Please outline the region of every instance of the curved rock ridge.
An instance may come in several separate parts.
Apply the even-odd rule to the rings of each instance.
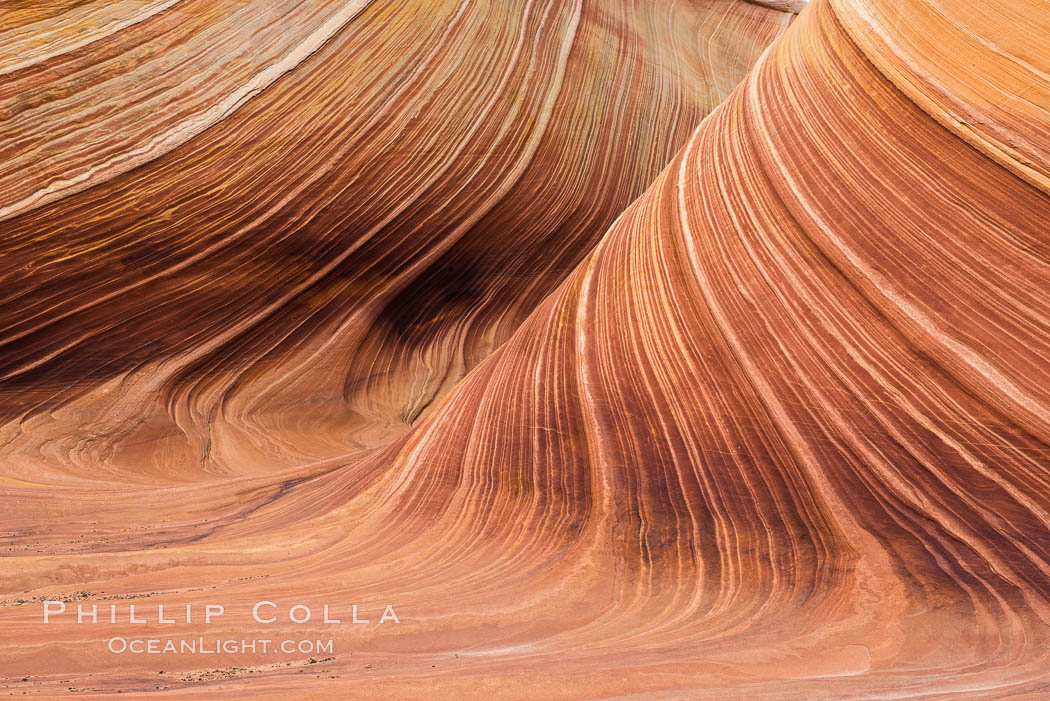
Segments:
[[[446,8],[372,4],[300,68],[306,88],[281,79],[219,124],[147,165],[4,222],[8,336],[4,364],[3,492],[7,515],[0,657],[11,692],[97,691],[263,698],[1039,698],[1050,692],[1050,286],[1050,192],[1046,149],[1050,33],[1037,2],[992,0],[971,16],[962,0],[815,0],[796,18],[750,4],[629,4],[495,3]],[[325,101],[274,124],[293,96],[353,87],[340,79],[363,31],[385,61],[403,60],[428,12],[483,52],[428,36],[434,81],[417,96],[402,68],[361,80],[387,99],[356,97],[345,115]],[[118,655],[105,652],[110,637],[332,638],[335,654]],[[741,84],[694,130],[703,106],[685,107],[689,85],[708,85],[712,102],[726,96],[694,39],[735,67],[756,61]],[[73,613],[41,626],[41,601],[57,598],[121,607],[116,625],[77,625]],[[344,625],[260,623],[249,614],[255,601],[333,609]],[[613,211],[665,151],[682,146],[634,203]],[[158,624],[159,605],[196,607],[194,623]],[[358,163],[356,146],[321,168],[313,161],[358,138],[377,149]],[[450,89],[440,121],[412,100],[439,100]],[[207,602],[226,607],[217,623],[198,620]],[[377,624],[386,604],[396,605],[401,624]],[[140,626],[126,622],[132,602],[152,621]],[[456,73],[442,61],[491,61]],[[639,115],[665,121],[665,131],[638,126]],[[504,64],[513,90],[490,85]],[[733,39],[708,25],[736,21]],[[355,603],[370,624],[348,624]]]
[[[708,111],[725,98],[793,15],[735,1],[633,3],[567,2],[292,2],[278,11],[270,4],[184,0],[177,3],[74,3],[65,11],[25,8],[0,21],[12,51],[0,65],[0,227],[4,240],[4,284],[0,292],[0,435],[6,476],[36,483],[119,478],[129,483],[277,471],[383,445],[404,432],[481,359],[498,346],[590,250],[619,213],[644,190]]]

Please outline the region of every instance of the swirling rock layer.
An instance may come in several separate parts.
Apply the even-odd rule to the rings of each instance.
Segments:
[[[87,3],[9,30],[14,48],[21,39],[38,49],[14,51],[4,63],[0,222],[6,239],[0,412],[13,428],[67,410],[52,426],[19,431],[8,475],[38,481],[56,470],[76,479],[117,467],[123,479],[186,479],[279,469],[385,443],[403,432],[470,368],[508,337],[528,312],[574,267],[626,205],[643,191],[708,110],[723,99],[792,16],[741,2],[629,4],[613,12],[600,3],[296,3],[280,13],[244,2]],[[61,444],[44,466],[35,461],[45,442]]]
[[[666,698],[1037,698],[1050,687],[1050,352],[1049,25],[1036,2],[989,3],[978,11],[954,0],[878,5],[855,0],[818,0],[799,15],[745,3],[307,3],[270,15],[246,3],[173,3],[77,3],[7,11],[3,73],[3,286],[0,397],[5,536],[0,660],[12,693],[86,690],[226,696],[598,698],[635,695]],[[40,624],[40,601],[48,598],[177,606],[222,603],[229,612],[214,624],[179,624],[179,636],[334,638],[335,655],[316,666],[299,655],[226,654],[162,659],[106,653],[109,636],[169,636],[164,626]],[[394,603],[401,625],[259,625],[247,613],[258,600],[378,612]]]

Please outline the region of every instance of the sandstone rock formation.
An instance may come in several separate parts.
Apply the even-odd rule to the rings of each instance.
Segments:
[[[794,7],[733,2],[311,2],[261,12],[259,3],[183,2],[17,4],[0,18],[0,231],[4,248],[0,314],[0,495],[4,509],[0,660],[6,692],[167,693],[197,697],[494,698],[1037,698],[1050,688],[1050,235],[1050,16],[1035,2],[814,0],[792,23]],[[109,653],[111,638],[333,639],[332,655],[269,652],[181,655]],[[195,611],[192,622],[159,623],[158,606]],[[274,601],[278,620],[263,624],[250,616],[255,602]],[[100,606],[100,624],[76,623],[77,603]],[[63,600],[68,611],[42,625],[43,600]],[[293,604],[314,612],[309,625],[287,619]],[[210,625],[199,616],[208,603],[226,607]],[[402,622],[377,623],[389,603]],[[342,624],[319,622],[326,603]],[[149,622],[131,624],[129,605]]]

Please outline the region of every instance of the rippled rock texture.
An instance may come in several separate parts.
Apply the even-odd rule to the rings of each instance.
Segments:
[[[787,2],[578,0],[464,1],[158,2],[9,3],[0,10],[0,496],[2,500],[0,673],[9,694],[144,693],[216,698],[1039,698],[1050,689],[1050,15],[1039,2],[817,0],[803,10]],[[333,639],[332,654],[131,655],[106,650],[110,638]],[[249,613],[254,602],[275,601],[279,620],[260,624]],[[76,623],[76,604],[99,604],[100,624]],[[315,619],[299,626],[283,615],[292,604],[310,607]],[[62,600],[69,611],[42,624],[43,600]],[[205,625],[205,605],[222,604],[226,613]],[[179,612],[176,624],[159,623],[158,606]],[[402,622],[377,623],[389,603]],[[319,622],[325,603],[343,624]],[[370,624],[350,624],[352,604]],[[132,603],[148,623],[129,622]]]

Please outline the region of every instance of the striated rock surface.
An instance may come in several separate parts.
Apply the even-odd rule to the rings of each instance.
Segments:
[[[0,495],[4,508],[0,667],[9,693],[146,692],[213,697],[452,698],[1040,698],[1050,688],[1050,189],[1050,19],[1038,2],[816,0],[795,19],[776,3],[309,3],[266,15],[250,3],[65,3],[5,10],[0,68],[4,270],[0,362]],[[107,653],[110,638],[333,639],[332,655],[223,653],[206,657]],[[118,606],[118,623],[76,624],[76,603]],[[42,625],[44,599],[66,600],[69,611]],[[257,601],[277,603],[274,624],[251,619]],[[290,605],[311,607],[311,624],[289,623]],[[207,626],[199,615],[210,602],[226,612]],[[158,623],[157,606],[180,612],[177,624]],[[211,29],[241,53],[198,38]],[[377,623],[389,603],[402,623]],[[325,603],[343,624],[318,622]],[[129,604],[150,622],[130,624]],[[354,604],[370,624],[350,624]]]
[[[5,240],[0,351],[0,419],[21,430],[0,454],[12,462],[5,474],[33,482],[93,478],[112,468],[124,479],[192,480],[277,470],[384,444],[401,434],[511,332],[593,246],[618,214],[645,189],[709,110],[724,99],[793,16],[743,2],[296,2],[279,11],[270,4],[186,0],[176,3],[74,3],[68,8],[14,10],[0,21],[0,226]],[[40,462],[44,442],[57,448]]]

